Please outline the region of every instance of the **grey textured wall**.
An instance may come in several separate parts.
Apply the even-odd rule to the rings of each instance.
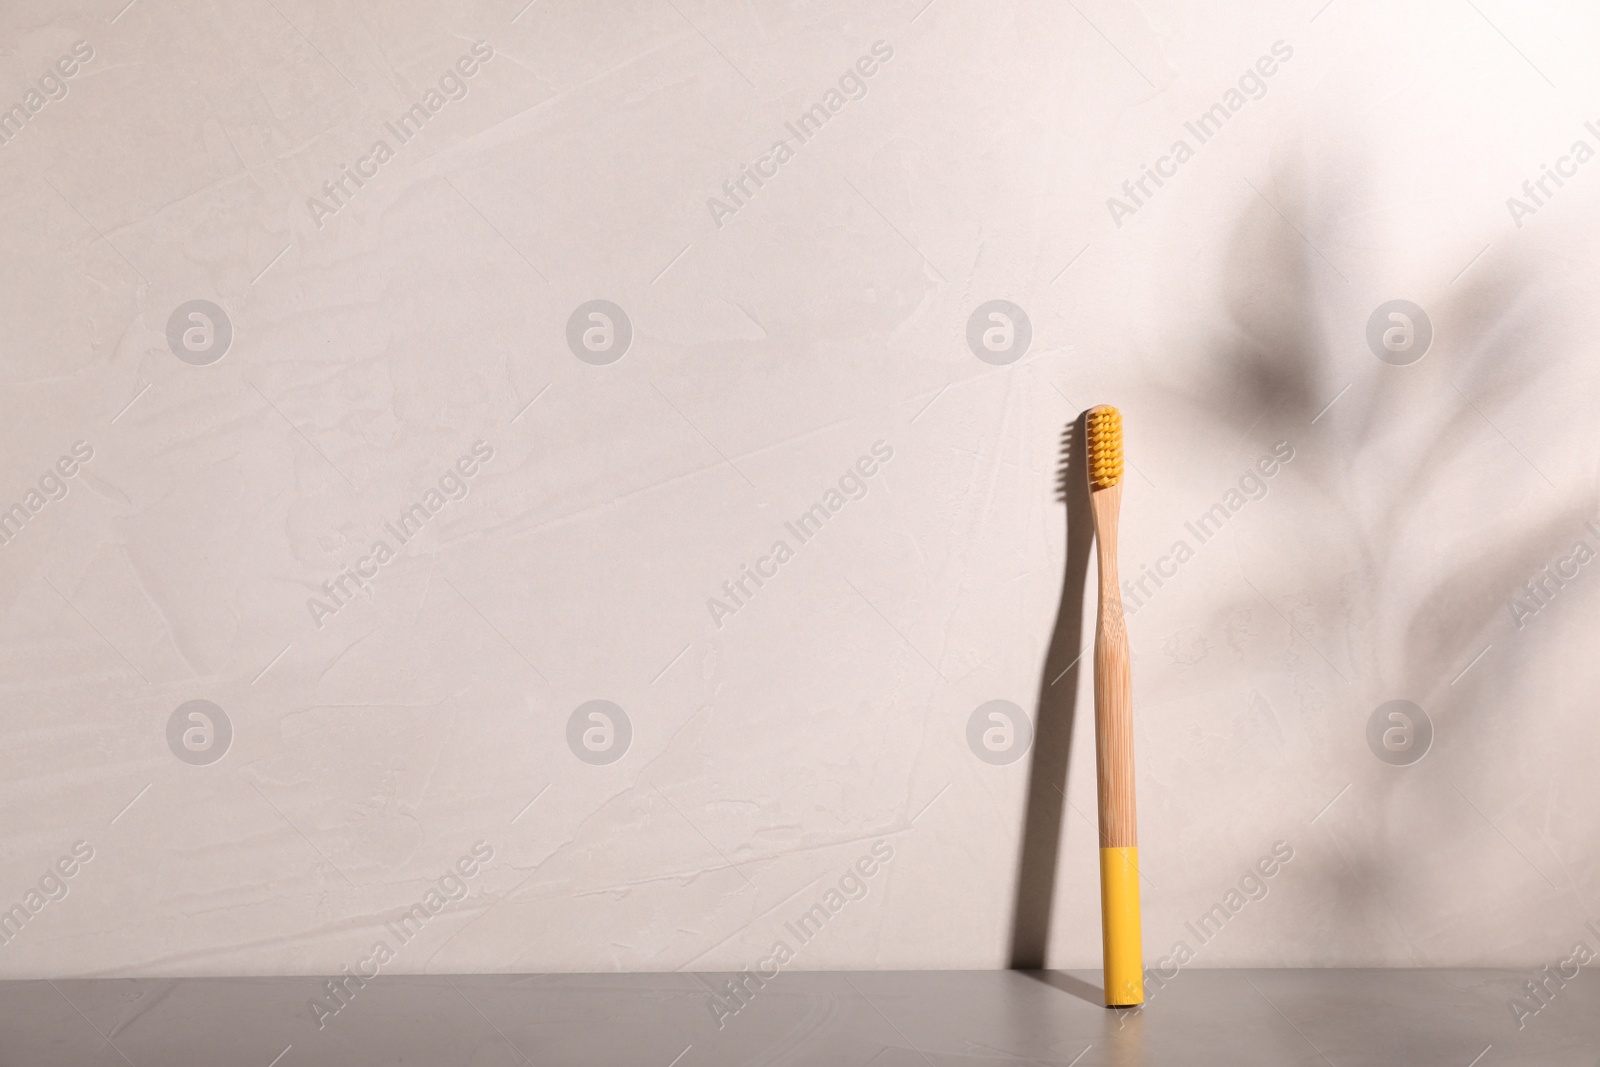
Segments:
[[[1147,958],[1169,982],[1188,964],[1549,964],[1586,937],[1596,897],[1597,372],[1593,352],[1600,14],[1580,4],[1445,3],[710,3],[703,1],[9,3],[0,15],[0,282],[5,390],[0,398],[1,975],[714,969],[761,965],[782,941],[788,968],[1098,966],[1091,716],[1071,636],[1082,629],[1056,484],[1064,427],[1095,402],[1124,409],[1130,465],[1123,524],[1135,677]],[[820,903],[828,921],[803,939],[790,926]]]

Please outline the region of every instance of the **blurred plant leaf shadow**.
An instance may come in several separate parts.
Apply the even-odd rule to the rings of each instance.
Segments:
[[[1036,708],[1026,804],[1016,878],[1008,966],[1025,972],[1045,967],[1066,799],[1066,786],[1078,695],[1078,671],[1093,657],[1084,658],[1084,603],[1093,533],[1084,468],[1084,414],[1080,414],[1064,431],[1057,493],[1066,508],[1064,573],[1057,616],[1045,659]]]
[[[1533,271],[1510,251],[1478,266],[1464,283],[1410,294],[1425,307],[1434,323],[1434,349],[1412,367],[1385,367],[1368,355],[1359,330],[1366,307],[1347,307],[1349,291],[1317,248],[1338,246],[1338,234],[1317,220],[1345,217],[1354,199],[1342,178],[1313,195],[1298,174],[1281,172],[1264,185],[1274,200],[1252,204],[1237,222],[1227,256],[1225,303],[1236,334],[1211,348],[1210,359],[1223,370],[1187,399],[1198,422],[1215,420],[1207,430],[1227,434],[1230,422],[1261,442],[1318,440],[1293,471],[1319,494],[1329,514],[1347,526],[1357,556],[1358,609],[1367,619],[1402,625],[1406,640],[1398,646],[1371,640],[1321,650],[1372,684],[1423,698],[1448,688],[1451,670],[1476,651],[1476,640],[1505,609],[1505,596],[1594,511],[1594,486],[1561,494],[1559,505],[1499,533],[1466,564],[1431,575],[1423,608],[1400,620],[1383,595],[1399,575],[1417,568],[1417,535],[1444,518],[1458,518],[1465,529],[1483,526],[1471,501],[1447,501],[1460,515],[1441,514],[1441,501],[1428,498],[1442,480],[1474,466],[1469,448],[1505,437],[1492,413],[1544,383],[1553,366],[1548,324],[1560,318],[1540,306]],[[1321,602],[1337,594],[1338,577],[1328,568],[1307,569],[1297,595]],[[1544,477],[1506,438],[1507,453],[1533,482]],[[1238,603],[1217,606],[1217,618],[1253,602],[1251,593]],[[1399,425],[1413,431],[1404,441],[1382,436]],[[1323,408],[1336,393],[1342,396],[1331,414]],[[1304,236],[1285,221],[1296,217]],[[1489,386],[1490,397],[1472,398]]]
[[[1223,261],[1222,307],[1231,329],[1202,348],[1215,373],[1173,389],[1173,399],[1188,411],[1195,440],[1232,441],[1231,452],[1288,439],[1300,454],[1290,475],[1317,497],[1296,524],[1305,532],[1299,543],[1256,547],[1259,589],[1220,599],[1192,624],[1212,632],[1244,614],[1288,622],[1288,655],[1305,651],[1322,681],[1305,681],[1298,710],[1315,736],[1338,736],[1385,698],[1406,697],[1423,703],[1448,741],[1473,736],[1477,720],[1512,706],[1534,668],[1529,656],[1505,655],[1456,685],[1462,667],[1490,643],[1503,648],[1507,638],[1507,599],[1559,549],[1568,549],[1600,505],[1594,481],[1556,486],[1505,432],[1543,391],[1559,388],[1562,310],[1538,267],[1517,248],[1498,247],[1464,277],[1430,270],[1406,290],[1378,295],[1416,300],[1432,319],[1434,344],[1419,362],[1389,367],[1368,350],[1363,328],[1372,308],[1334,265],[1353,249],[1398,244],[1393,233],[1349,234],[1353,219],[1368,218],[1348,176],[1363,172],[1345,161],[1340,173],[1309,179],[1295,167],[1279,167],[1237,219]],[[1340,852],[1341,860],[1322,874],[1339,889],[1336,921],[1399,937],[1414,965],[1429,965],[1383,902],[1407,875],[1387,862],[1385,839]],[[1517,509],[1487,502],[1507,496],[1488,489],[1509,476],[1552,491]],[[1439,814],[1461,834],[1481,816],[1454,799],[1443,777]],[[1379,807],[1398,803],[1399,776],[1377,783]]]

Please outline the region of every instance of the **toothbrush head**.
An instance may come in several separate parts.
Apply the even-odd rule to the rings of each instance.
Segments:
[[[1110,488],[1120,483],[1123,475],[1123,445],[1122,422],[1119,410],[1112,406],[1102,405],[1089,410],[1086,420],[1086,471],[1091,491]]]

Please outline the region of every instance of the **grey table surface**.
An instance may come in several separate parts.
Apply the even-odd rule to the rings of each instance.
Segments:
[[[1596,1066],[1600,1059],[1600,981],[1586,971],[1568,981],[1529,970],[1185,970],[1153,992],[1142,1011],[1112,1011],[1099,1006],[1098,973],[1057,971],[785,972],[764,983],[747,979],[741,1001],[726,996],[730,975],[676,973],[377,977],[330,995],[328,978],[41,979],[0,982],[0,1065],[242,1065],[248,1067],[385,1064],[688,1067],[767,1064],[901,1065],[1058,1064],[1076,1067],[1152,1064],[1394,1065],[1413,1064],[1488,1067],[1507,1064]],[[1525,983],[1542,978],[1543,995],[1533,1000]]]

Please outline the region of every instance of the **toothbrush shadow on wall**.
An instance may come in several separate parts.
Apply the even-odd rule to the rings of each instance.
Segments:
[[[1029,783],[1019,855],[1009,954],[1011,969],[1036,970],[1045,967],[1066,797],[1066,779],[1078,699],[1078,670],[1093,657],[1085,655],[1084,601],[1093,537],[1093,527],[1085,470],[1085,416],[1081,413],[1063,432],[1058,499],[1066,506],[1065,565],[1060,601],[1040,683],[1029,772]],[[1098,992],[1086,986],[1071,991],[1099,1004]]]

